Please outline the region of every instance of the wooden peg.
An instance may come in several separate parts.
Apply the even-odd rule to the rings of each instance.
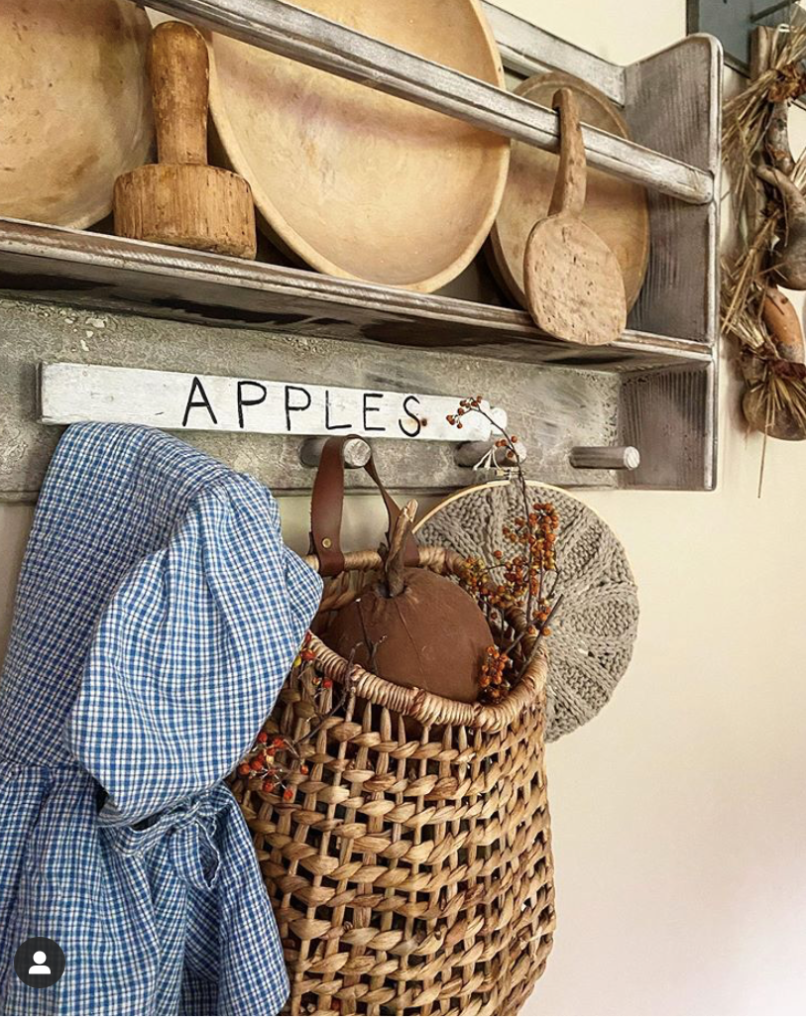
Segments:
[[[361,468],[367,464],[372,456],[372,449],[369,442],[361,438],[352,438],[345,443],[342,456],[346,468]],[[300,447],[300,460],[303,465],[310,468],[318,467],[324,446],[328,438],[324,437],[307,437]]]
[[[577,446],[572,449],[569,458],[571,465],[577,469],[605,469],[635,471],[640,464],[640,454],[637,448],[631,446],[613,447],[593,446],[589,447]]]

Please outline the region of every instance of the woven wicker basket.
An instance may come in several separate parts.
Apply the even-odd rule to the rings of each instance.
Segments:
[[[238,781],[233,786],[252,833],[281,934],[292,988],[285,1015],[513,1015],[520,1009],[544,969],[554,931],[554,893],[544,761],[545,656],[540,649],[511,695],[499,705],[466,704],[395,685],[347,662],[314,636],[310,645],[318,672],[334,681],[334,689],[323,693],[325,719],[320,729],[300,747],[309,774],[296,772],[287,778],[295,797],[262,792],[258,783]],[[328,582],[313,632],[321,631],[332,611],[351,601],[382,562],[376,552],[346,554],[344,571]],[[291,675],[272,716],[269,728],[296,741],[310,733],[310,706]],[[444,574],[454,573],[460,556],[435,547],[420,550],[420,565]],[[352,693],[340,709],[333,701],[352,673]],[[450,649],[445,650],[445,672],[451,671]]]

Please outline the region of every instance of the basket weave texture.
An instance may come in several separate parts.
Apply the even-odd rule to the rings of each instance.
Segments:
[[[336,693],[350,673],[353,692],[341,708],[330,690],[325,693],[325,722],[300,746],[309,774],[292,773],[293,800],[262,792],[258,783],[237,781],[232,785],[250,827],[283,942],[292,991],[284,1015],[510,1015],[517,1014],[543,970],[554,938],[554,891],[544,761],[546,660],[540,649],[511,695],[498,705],[465,704],[395,685],[347,662],[314,637],[317,671],[334,680]],[[314,630],[321,629],[332,611],[354,598],[381,560],[375,551],[347,555],[347,570],[328,583]],[[298,741],[310,733],[311,702],[294,686],[292,674],[266,728]],[[421,550],[421,564],[434,571],[450,574],[460,557],[442,549]],[[451,671],[449,647],[445,653],[445,672]]]

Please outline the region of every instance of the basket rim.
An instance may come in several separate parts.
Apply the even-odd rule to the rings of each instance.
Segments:
[[[402,686],[380,677],[357,665],[353,665],[352,682],[356,696],[412,718],[425,725],[451,725],[471,727],[490,733],[501,732],[539,700],[545,691],[548,669],[545,643],[541,640],[526,672],[513,691],[498,704],[465,703],[430,693],[419,688]],[[312,633],[309,647],[314,653],[318,667],[339,684],[347,683],[348,661],[327,646],[319,637]],[[459,553],[441,547],[420,547],[420,565],[444,575],[456,575],[458,564],[467,562]],[[376,550],[366,550],[345,553],[345,572],[381,568],[382,558]],[[319,563],[315,554],[305,557],[307,564],[318,571]]]

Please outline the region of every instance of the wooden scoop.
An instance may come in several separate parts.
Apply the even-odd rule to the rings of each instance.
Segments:
[[[527,242],[524,259],[524,283],[528,308],[538,328],[557,339],[589,345],[605,345],[618,339],[626,327],[626,304],[624,284],[618,261],[612,250],[581,218],[586,196],[586,160],[576,98],[569,88],[561,88],[554,94],[554,106],[560,113],[560,161],[548,216],[535,224]]]
[[[254,207],[250,185],[235,173],[207,165],[207,136],[209,68],[206,42],[194,27],[178,22],[164,22],[155,29],[151,37],[150,72],[158,147],[159,164],[146,165],[116,179],[114,195],[115,232],[121,236],[252,259],[257,255]]]

